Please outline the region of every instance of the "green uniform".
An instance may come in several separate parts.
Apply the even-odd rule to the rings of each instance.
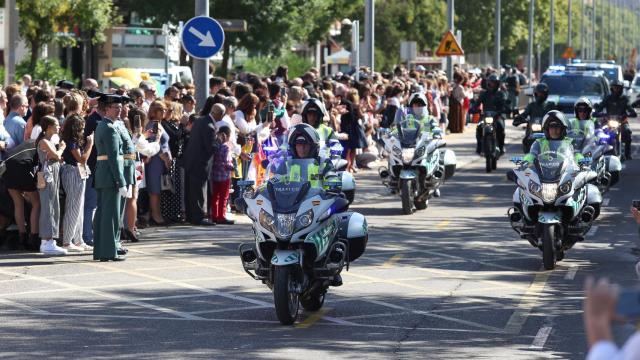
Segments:
[[[332,128],[324,124],[320,124],[318,128],[316,130],[320,138],[320,141],[325,143],[326,144],[329,139],[332,139],[337,138]]]
[[[133,157],[136,155],[135,150],[135,146],[127,129],[122,121],[115,121],[113,126],[117,129],[123,144],[123,152],[126,157]],[[126,186],[128,187],[136,184],[136,180],[135,171],[136,167],[135,162],[135,158],[125,158],[123,162],[123,173]],[[124,228],[124,216],[126,203],[126,199],[123,199],[120,206],[120,215],[121,223],[120,228]],[[120,247],[120,240],[118,237],[118,247]]]
[[[123,145],[124,145],[116,124],[110,119],[105,117],[99,122],[95,132],[95,145],[98,158],[94,180],[94,187],[97,192],[97,210],[94,223],[94,247],[93,254],[94,260],[105,259],[112,259],[117,257],[117,244],[120,234],[120,225],[121,221],[120,210],[123,199],[119,194],[119,188],[127,185],[124,174]]]
[[[574,151],[571,138],[565,138],[561,140],[550,140],[543,138],[535,141],[531,148],[529,153],[525,156],[523,160],[530,163],[534,162],[538,155],[550,152],[556,152],[560,153],[569,151],[574,154],[574,159],[576,163],[583,159],[585,157],[580,153]]]

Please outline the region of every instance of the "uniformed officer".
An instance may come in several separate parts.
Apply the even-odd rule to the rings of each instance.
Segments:
[[[472,109],[471,113],[475,113],[479,112],[479,106],[482,105],[484,112],[494,112],[498,115],[495,120],[498,146],[501,154],[504,154],[505,128],[504,115],[509,113],[507,94],[500,89],[500,80],[496,74],[491,74],[486,78],[487,89],[481,93],[478,100]],[[482,126],[478,126],[476,130],[476,136],[477,144],[476,151],[479,155],[481,152]]]
[[[323,119],[328,116],[325,106],[317,99],[313,98],[310,98],[302,104],[301,113],[302,122],[310,125],[315,129],[318,134],[321,143],[326,144],[331,139],[337,139],[336,135],[332,128],[324,124]]]
[[[431,133],[441,138],[441,133],[437,119],[429,114],[428,107],[428,102],[426,96],[421,92],[414,92],[409,98],[407,109],[397,109],[394,122],[396,126],[403,120],[407,120],[411,123],[415,123],[414,128],[419,124],[423,131]]]
[[[127,192],[127,198],[132,197],[132,193],[134,190],[134,186],[136,183],[136,164],[137,156],[134,144],[129,131],[120,117],[120,115],[114,123],[123,143],[123,164],[124,162],[123,171]],[[120,205],[120,216],[121,222],[120,227],[122,236],[122,231],[126,228],[124,225],[124,219],[126,203],[126,199],[123,199]],[[117,240],[118,253],[123,256],[128,251],[121,245],[120,236]],[[130,98],[122,95],[120,99],[123,107],[133,100]],[[134,242],[138,240],[135,238],[130,240]]]
[[[621,139],[624,145],[624,155],[626,159],[631,159],[631,150],[632,132],[626,117],[636,118],[637,114],[630,102],[629,97],[623,94],[624,89],[624,85],[621,81],[616,79],[611,82],[610,87],[611,93],[604,98],[602,102],[595,105],[595,111],[600,113],[604,110],[607,115],[620,116],[625,117],[625,121],[621,124],[622,128],[621,135]]]
[[[534,162],[538,155],[552,152],[569,154],[573,154],[576,163],[583,159],[583,155],[579,152],[575,152],[572,145],[572,139],[567,137],[568,123],[563,114],[556,110],[554,110],[545,115],[543,122],[543,130],[546,137],[536,140],[532,146],[530,151],[523,159],[525,162],[530,164]]]
[[[542,126],[542,119],[544,115],[556,108],[556,103],[547,100],[549,93],[549,87],[544,83],[538,83],[534,89],[534,101],[529,103],[526,107],[523,113],[516,116],[513,121],[513,126],[518,126],[524,123],[527,123],[527,127],[525,135],[523,139],[523,149],[526,154],[529,150],[534,141],[531,137],[532,129],[532,125],[535,124]]]
[[[124,255],[118,255],[118,242],[120,234],[121,214],[121,204],[127,195],[127,184],[124,173],[124,144],[117,125],[113,123],[118,117],[122,108],[122,97],[117,95],[104,94],[98,100],[106,106],[103,119],[99,122],[95,132],[95,142],[97,154],[97,160],[94,186],[97,192],[97,210],[95,218],[94,241],[94,260],[107,261],[120,261],[125,260]]]

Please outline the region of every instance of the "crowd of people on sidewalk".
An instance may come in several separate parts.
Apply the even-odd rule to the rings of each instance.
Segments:
[[[271,76],[263,77],[241,71],[232,78],[210,77],[209,95],[204,104],[196,104],[194,85],[177,83],[167,87],[163,94],[156,93],[156,84],[146,79],[135,88],[122,87],[101,93],[96,79],[86,79],[79,89],[70,81],[61,81],[54,86],[26,75],[17,83],[6,86],[0,93],[0,155],[2,180],[0,184],[0,241],[12,250],[38,251],[52,255],[91,251],[97,224],[96,213],[101,211],[100,190],[105,181],[98,168],[108,163],[108,155],[102,153],[96,135],[104,119],[110,119],[129,149],[121,152],[127,179],[124,184],[114,181],[118,188],[123,188],[121,210],[115,232],[120,240],[138,242],[142,227],[186,223],[198,225],[234,224],[228,213],[232,210],[232,198],[238,194],[237,180],[261,180],[262,143],[284,144],[289,128],[302,121],[301,112],[309,99],[323,103],[326,113],[322,123],[336,133],[343,146],[348,171],[355,173],[382,156],[382,149],[377,143],[377,128],[392,125],[397,110],[405,106],[410,95],[419,91],[426,96],[430,115],[439,121],[442,128],[452,133],[462,133],[472,117],[467,113],[473,98],[483,87],[483,79],[495,70],[486,69],[479,73],[472,73],[456,68],[453,82],[449,82],[444,72],[419,66],[409,71],[400,65],[390,73],[373,73],[362,67],[358,73],[323,76],[314,67],[300,77],[289,78],[287,66],[279,66]],[[127,251],[117,242],[119,254]]]

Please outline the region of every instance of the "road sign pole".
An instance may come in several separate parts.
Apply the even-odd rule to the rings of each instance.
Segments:
[[[200,59],[194,58],[194,79],[196,90],[196,102],[201,109],[209,95],[209,89],[208,82],[209,74],[208,59]],[[196,0],[195,7],[195,16],[209,16],[209,0]]]
[[[550,38],[549,61],[549,65],[553,65],[555,61],[555,55],[554,51],[555,45],[555,28],[554,5],[554,0],[550,0]]]
[[[498,72],[500,71],[501,61],[500,56],[501,58],[501,0],[496,0],[495,13],[495,32],[496,36],[495,40],[494,59],[494,63],[495,67]]]
[[[374,29],[375,31],[375,7],[374,0],[365,0],[365,36],[364,36],[366,51],[366,63],[370,68],[371,72],[375,71],[374,70],[375,48]]]
[[[568,34],[567,45],[568,47],[572,47],[572,5],[573,0],[569,0],[568,3]]]
[[[530,83],[533,75],[533,59],[534,55],[533,50],[534,28],[534,20],[535,4],[535,0],[531,0],[529,7],[529,23],[528,46],[528,60],[527,58],[528,76]]]
[[[447,5],[448,5],[447,10],[447,15],[448,27],[453,34],[454,30],[454,14],[455,12],[454,5],[455,7],[454,0],[448,0]],[[446,70],[449,80],[452,81],[453,79],[453,60],[451,56],[447,56]]]

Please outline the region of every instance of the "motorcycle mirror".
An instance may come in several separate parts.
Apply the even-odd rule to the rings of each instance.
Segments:
[[[512,182],[516,182],[517,180],[517,176],[513,170],[508,170],[506,174],[508,180]]]
[[[245,199],[241,197],[239,197],[235,199],[234,204],[237,210],[238,210],[242,213],[246,213],[247,205]]]
[[[335,202],[334,205],[337,213],[347,211],[349,207],[349,201],[343,197],[337,197]]]

